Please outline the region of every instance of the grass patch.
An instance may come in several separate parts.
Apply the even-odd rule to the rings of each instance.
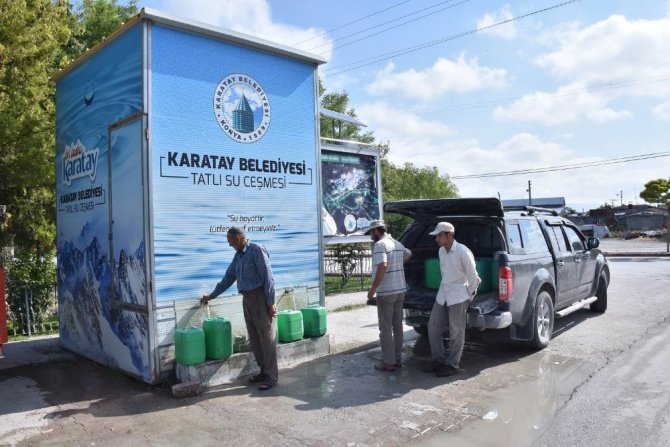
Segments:
[[[59,332],[59,324],[58,319],[52,317],[52,318],[44,322],[35,324],[35,326],[30,338],[36,338],[44,336],[57,335]],[[8,342],[19,341],[30,339],[26,333],[22,333],[20,325],[15,325],[13,321],[9,320],[8,323]],[[17,335],[14,335],[14,331],[15,327]],[[43,326],[45,330],[42,330]]]
[[[326,296],[334,294],[349,293],[364,291],[368,290],[372,283],[371,277],[365,275],[361,280],[361,277],[352,277],[344,287],[340,287],[340,282],[341,278],[338,276],[329,276],[325,276],[325,294]]]
[[[356,310],[369,306],[367,304],[363,303],[361,304],[350,304],[339,307],[333,310],[332,312],[342,312]]]

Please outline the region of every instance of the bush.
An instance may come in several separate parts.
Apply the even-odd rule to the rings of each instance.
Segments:
[[[7,302],[9,310],[9,318],[14,321],[21,322],[22,330],[26,330],[27,321],[25,317],[29,310],[31,322],[43,321],[55,312],[57,303],[55,294],[56,270],[53,251],[40,255],[30,251],[21,251],[5,265],[7,272],[6,284],[7,294]],[[26,289],[30,300],[32,294],[32,299],[29,303],[29,309],[26,309]]]

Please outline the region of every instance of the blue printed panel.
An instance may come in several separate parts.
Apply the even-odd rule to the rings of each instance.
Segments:
[[[223,275],[233,255],[226,239],[226,230],[233,225],[241,226],[253,241],[264,244],[268,249],[278,291],[284,287],[319,286],[319,218],[317,206],[318,182],[314,65],[159,26],[152,29],[151,106],[150,118],[156,279],[157,301],[195,299],[210,292]]]
[[[110,125],[142,110],[142,86],[141,29],[138,25],[116,38],[58,80],[56,95],[56,159],[58,290],[61,341],[67,348],[103,363],[146,379],[151,378],[148,344],[148,324],[146,316],[132,312],[120,311],[111,307],[112,267],[119,268],[119,260],[110,253],[108,240],[110,211],[108,132]],[[130,256],[140,256],[143,270],[144,240],[135,240],[137,247],[125,247]],[[129,206],[136,202],[133,197],[126,197]]]

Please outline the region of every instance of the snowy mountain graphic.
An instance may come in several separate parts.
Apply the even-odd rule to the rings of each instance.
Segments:
[[[102,248],[97,237],[93,237],[88,245],[81,249],[69,241],[59,245],[58,261],[59,314],[61,326],[61,341],[67,348],[103,363],[149,379],[150,370],[149,365],[148,321],[145,314],[120,309],[112,305],[112,271],[107,253]],[[144,256],[144,242],[130,256],[123,251],[114,265],[117,280],[114,285],[117,295],[116,302],[146,304],[146,282]],[[90,230],[85,225],[77,242],[85,240]]]

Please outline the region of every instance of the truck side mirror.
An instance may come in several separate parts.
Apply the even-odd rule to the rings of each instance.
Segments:
[[[600,247],[599,246],[599,239],[595,237],[589,237],[587,243],[588,249],[592,249]]]

